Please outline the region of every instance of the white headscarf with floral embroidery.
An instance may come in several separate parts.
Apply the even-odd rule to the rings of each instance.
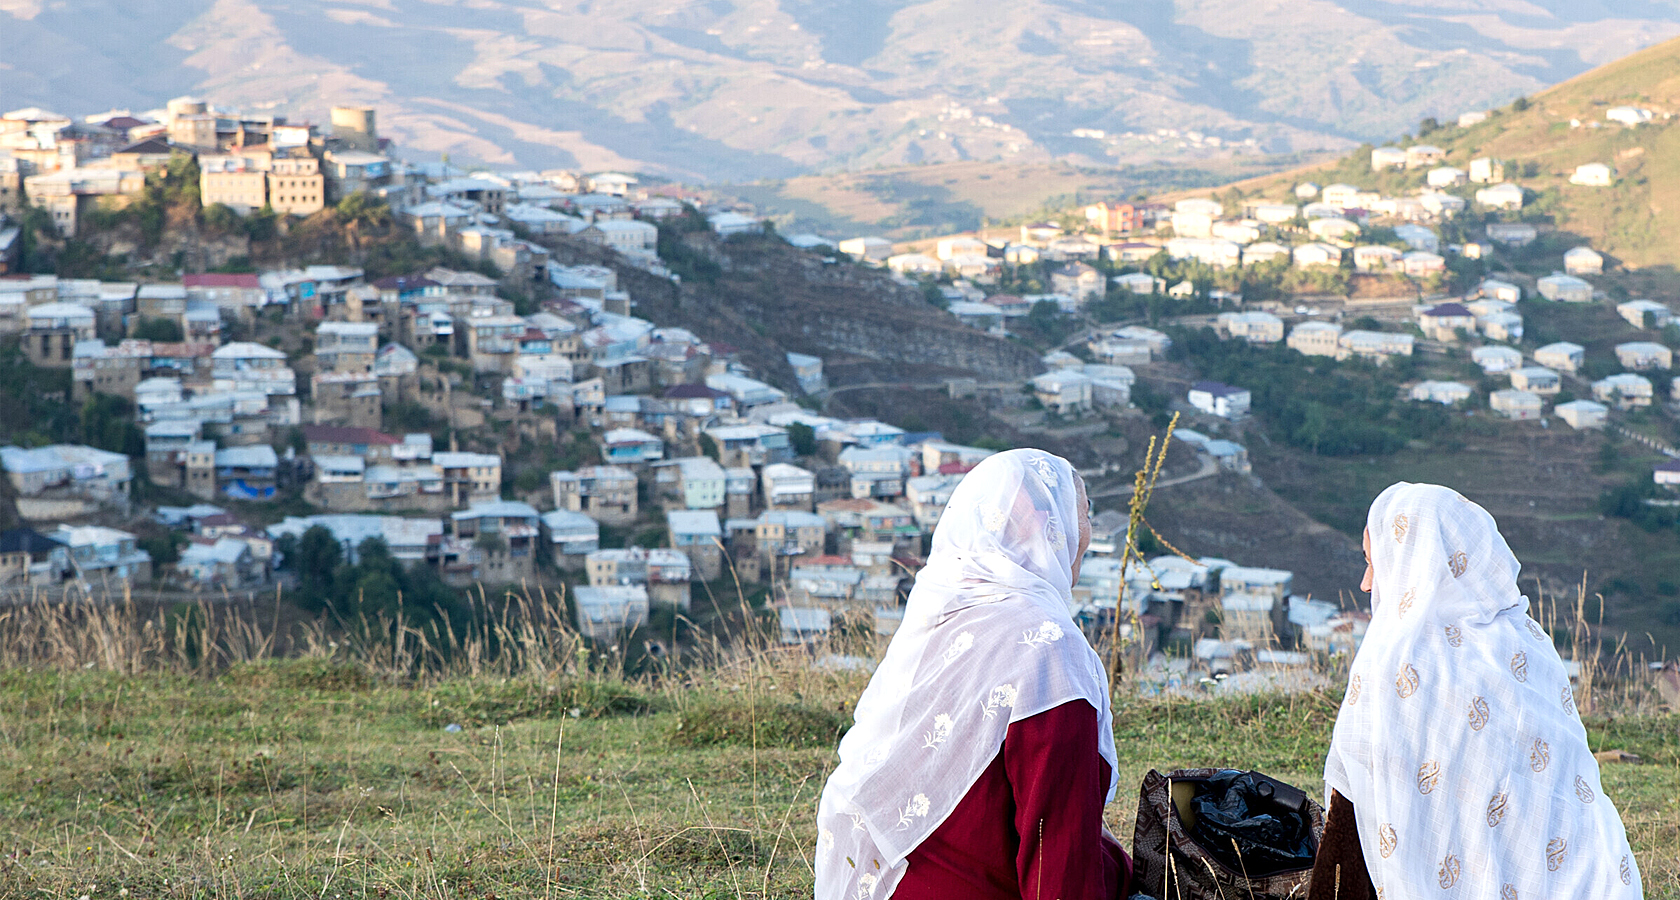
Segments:
[[[1372,505],[1367,521],[1374,574],[1372,624],[1354,661],[1326,764],[1325,783],[1353,803],[1364,857],[1380,897],[1466,897],[1526,900],[1550,897],[1639,898],[1642,884],[1619,815],[1602,787],[1562,662],[1544,630],[1527,614],[1529,604],[1516,585],[1520,566],[1487,511],[1446,487],[1401,483],[1386,489]]]
[[[823,900],[860,900],[889,897],[906,869],[905,858],[944,821],[999,752],[1010,724],[1075,700],[1090,702],[1099,715],[1099,752],[1117,772],[1106,676],[1101,661],[1068,615],[1079,512],[1073,467],[1061,458],[1037,450],[1014,450],[986,458],[959,483],[936,529],[928,564],[918,575],[903,622],[857,706],[854,725],[839,745],[840,764],[827,781],[819,806],[815,896]]]

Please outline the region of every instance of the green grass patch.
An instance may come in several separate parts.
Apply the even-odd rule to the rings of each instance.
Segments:
[[[246,897],[809,897],[813,809],[862,680],[789,668],[705,674],[687,686],[656,689],[604,680],[543,683],[533,679],[454,678],[431,686],[350,678],[313,663],[239,668],[220,677],[13,669],[0,671],[0,896],[177,898]],[[1139,781],[1146,770],[1213,764],[1259,768],[1316,793],[1339,697],[1333,694],[1169,701],[1121,695],[1114,706],[1121,792],[1105,815],[1115,833],[1129,840]],[[1593,749],[1624,749],[1644,757],[1644,765],[1605,765],[1604,786],[1624,816],[1652,897],[1680,898],[1680,716],[1617,715],[1588,719]],[[440,727],[447,711],[469,721],[456,733]]]
[[[363,666],[319,658],[301,658],[297,659],[275,659],[236,663],[220,676],[221,681],[230,685],[263,689],[280,689],[334,692],[364,691],[373,687],[375,681]]]
[[[820,707],[806,702],[765,701],[751,702],[747,698],[732,696],[728,698],[708,698],[695,703],[680,713],[670,737],[673,746],[688,748],[723,746],[745,746],[803,748],[826,748],[835,746],[851,724],[851,714],[841,709]]]
[[[563,680],[556,683],[542,683],[526,680],[453,679],[442,683],[429,691],[419,717],[423,723],[436,726],[458,724],[464,726],[505,725],[527,719],[567,716],[574,718],[597,718],[605,716],[646,714],[662,706],[662,700],[646,690],[620,682],[594,679]]]

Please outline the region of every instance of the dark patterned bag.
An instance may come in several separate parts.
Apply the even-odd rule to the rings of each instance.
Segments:
[[[1304,865],[1279,868],[1277,860],[1298,860],[1299,853],[1315,851],[1325,823],[1324,809],[1298,789],[1258,773],[1237,773],[1226,769],[1200,768],[1176,770],[1164,775],[1152,769],[1143,779],[1134,837],[1134,891],[1161,900],[1280,900],[1305,897],[1312,873],[1312,859],[1308,855]],[[1199,829],[1195,811],[1198,797],[1206,797],[1215,785],[1230,785],[1235,777],[1267,799],[1262,803],[1287,832],[1291,822],[1310,831],[1310,836],[1298,834],[1295,846],[1242,848],[1234,838],[1230,849],[1204,846],[1213,831],[1206,823]],[[1301,850],[1302,841],[1308,841],[1306,852]]]

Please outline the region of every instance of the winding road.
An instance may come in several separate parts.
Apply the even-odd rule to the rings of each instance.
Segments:
[[[1218,463],[1208,454],[1198,452],[1200,467],[1195,473],[1159,480],[1156,484],[1156,489],[1207,478],[1219,473]],[[1128,483],[1091,492],[1089,496],[1093,500],[1106,497],[1129,496],[1134,492],[1135,482]]]

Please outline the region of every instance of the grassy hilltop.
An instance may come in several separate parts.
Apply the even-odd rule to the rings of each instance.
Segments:
[[[1392,144],[1429,143],[1446,150],[1446,164],[1467,169],[1471,159],[1490,156],[1505,161],[1506,178],[1533,193],[1524,217],[1579,236],[1627,267],[1673,266],[1680,236],[1680,116],[1680,39],[1674,39],[1597,68],[1491,113],[1487,120],[1465,129],[1449,124],[1395,140]],[[1367,145],[1336,161],[1232,184],[1247,196],[1283,197],[1300,181],[1343,182],[1389,191],[1422,187],[1426,171],[1373,173]],[[1615,183],[1609,188],[1572,185],[1568,181],[1578,165],[1597,162],[1616,169]],[[1650,122],[1633,128],[1605,120],[1606,109],[1624,105],[1650,109],[1655,115]]]
[[[810,654],[767,647],[718,655],[663,676],[627,677],[621,664],[629,645],[588,645],[564,630],[499,630],[500,654],[469,640],[442,664],[426,665],[390,646],[319,643],[303,658],[275,659],[258,644],[239,651],[241,629],[136,629],[110,617],[80,623],[51,616],[29,642],[10,641],[0,658],[0,895],[80,898],[343,897],[459,898],[809,897],[813,806],[866,675],[811,666]],[[1136,786],[1147,769],[1218,764],[1261,769],[1316,792],[1340,691],[1283,697],[1151,699],[1123,689],[1114,702],[1121,792],[1106,814],[1111,829],[1128,840],[1136,808]],[[1651,897],[1680,898],[1680,716],[1656,714],[1637,692],[1581,693],[1592,747],[1637,753],[1644,764],[1605,764],[1604,787],[1623,813]],[[9,614],[0,629],[17,639],[20,618]]]
[[[1298,164],[1300,156],[1242,156],[1226,159],[1206,159],[1120,166],[1081,166],[1062,161],[1036,163],[969,161],[873,168],[865,171],[816,174],[718,187],[720,193],[751,202],[760,214],[775,220],[785,233],[815,231],[839,238],[876,233],[894,240],[917,240],[948,233],[978,230],[985,225],[1056,215],[1071,205],[1169,190],[1205,188]]]

